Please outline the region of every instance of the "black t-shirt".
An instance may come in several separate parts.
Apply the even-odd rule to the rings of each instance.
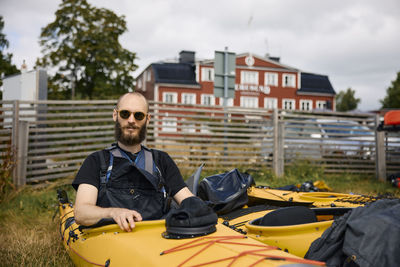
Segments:
[[[159,169],[164,180],[166,189],[170,196],[173,196],[183,188],[187,186],[186,185],[178,168],[170,156],[165,152],[153,149],[153,156],[156,165]],[[83,183],[92,185],[99,189],[100,183],[100,157],[99,153],[104,153],[101,151],[96,151],[88,156],[83,163],[74,180],[72,186],[77,190],[78,186]],[[146,187],[147,181],[143,177],[137,176],[133,177],[134,183],[139,187]],[[114,157],[113,168],[116,168],[124,159]],[[134,162],[136,155],[124,150],[124,151]],[[109,153],[107,153],[105,158],[107,167],[109,164]]]

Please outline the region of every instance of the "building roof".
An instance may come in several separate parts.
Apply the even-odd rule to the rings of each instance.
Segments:
[[[298,93],[319,93],[335,95],[336,93],[331,84],[328,77],[329,76],[310,73],[301,72],[301,87],[298,91]]]
[[[153,67],[155,82],[158,83],[163,83],[184,84],[197,84],[195,74],[195,67],[193,64],[183,63],[154,63],[150,65]]]
[[[284,69],[295,71],[299,71],[299,69],[292,67],[281,62],[279,57],[272,57],[267,54],[265,57],[253,53],[247,52],[239,54],[236,55],[237,58],[241,57],[245,57],[250,56],[257,58],[262,61],[264,61],[277,66],[278,68],[278,66]]]

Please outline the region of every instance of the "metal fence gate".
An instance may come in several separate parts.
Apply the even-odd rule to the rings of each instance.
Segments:
[[[301,159],[322,167],[326,173],[336,173],[349,172],[376,175],[382,179],[387,173],[400,171],[400,134],[375,132],[380,117],[373,114],[360,114],[325,112],[305,112],[213,106],[173,104],[158,102],[150,102],[150,113],[152,117],[148,129],[146,144],[149,147],[164,150],[173,158],[182,172],[187,173],[198,167],[201,163],[205,163],[205,168],[219,171],[233,168],[250,169],[271,169],[276,175],[282,175],[285,167]],[[114,123],[112,119],[112,112],[117,100],[104,101],[1,101],[0,146],[2,175],[11,175],[16,185],[73,176],[87,155],[97,150],[107,147],[114,142]]]

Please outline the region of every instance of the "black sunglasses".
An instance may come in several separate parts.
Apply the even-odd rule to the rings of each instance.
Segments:
[[[132,112],[128,110],[117,110],[117,111],[122,119],[128,119],[132,113],[133,113],[135,119],[139,121],[143,120],[145,118],[146,114],[142,112],[136,112]]]

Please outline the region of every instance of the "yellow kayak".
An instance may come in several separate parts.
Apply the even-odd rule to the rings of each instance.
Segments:
[[[254,187],[249,187],[247,192],[249,199],[249,203],[253,205],[256,204],[266,204],[280,206],[295,206],[293,205],[302,206],[329,207],[356,207],[364,205],[367,203],[376,201],[377,199],[373,197],[360,195],[329,192],[299,192],[280,190],[252,186]]]
[[[256,211],[258,207],[262,210],[262,206],[248,207],[249,210],[246,215],[246,209],[237,212],[239,216],[241,212],[244,215],[236,217],[235,215],[231,216],[227,215],[219,218],[220,222],[226,226],[248,236],[253,239],[260,241],[265,244],[278,247],[284,251],[291,253],[300,257],[304,257],[309,247],[313,241],[321,236],[324,231],[332,225],[333,219],[346,213],[353,208],[321,208],[295,207],[288,207],[272,210],[265,206],[264,210]],[[273,217],[281,216],[277,223],[270,220],[270,226],[266,220],[268,216]],[[308,217],[303,219],[297,217]],[[311,211],[310,215],[305,215]]]
[[[115,224],[94,228],[84,229],[75,223],[73,205],[64,200],[59,204],[60,216],[60,232],[65,248],[76,266],[255,266],[280,266],[290,264],[308,264],[312,266],[325,266],[322,262],[306,260],[255,240],[245,236],[221,224],[217,224],[215,232],[209,235],[187,239],[166,239],[161,236],[166,230],[164,220],[138,222],[132,232],[124,232]]]

